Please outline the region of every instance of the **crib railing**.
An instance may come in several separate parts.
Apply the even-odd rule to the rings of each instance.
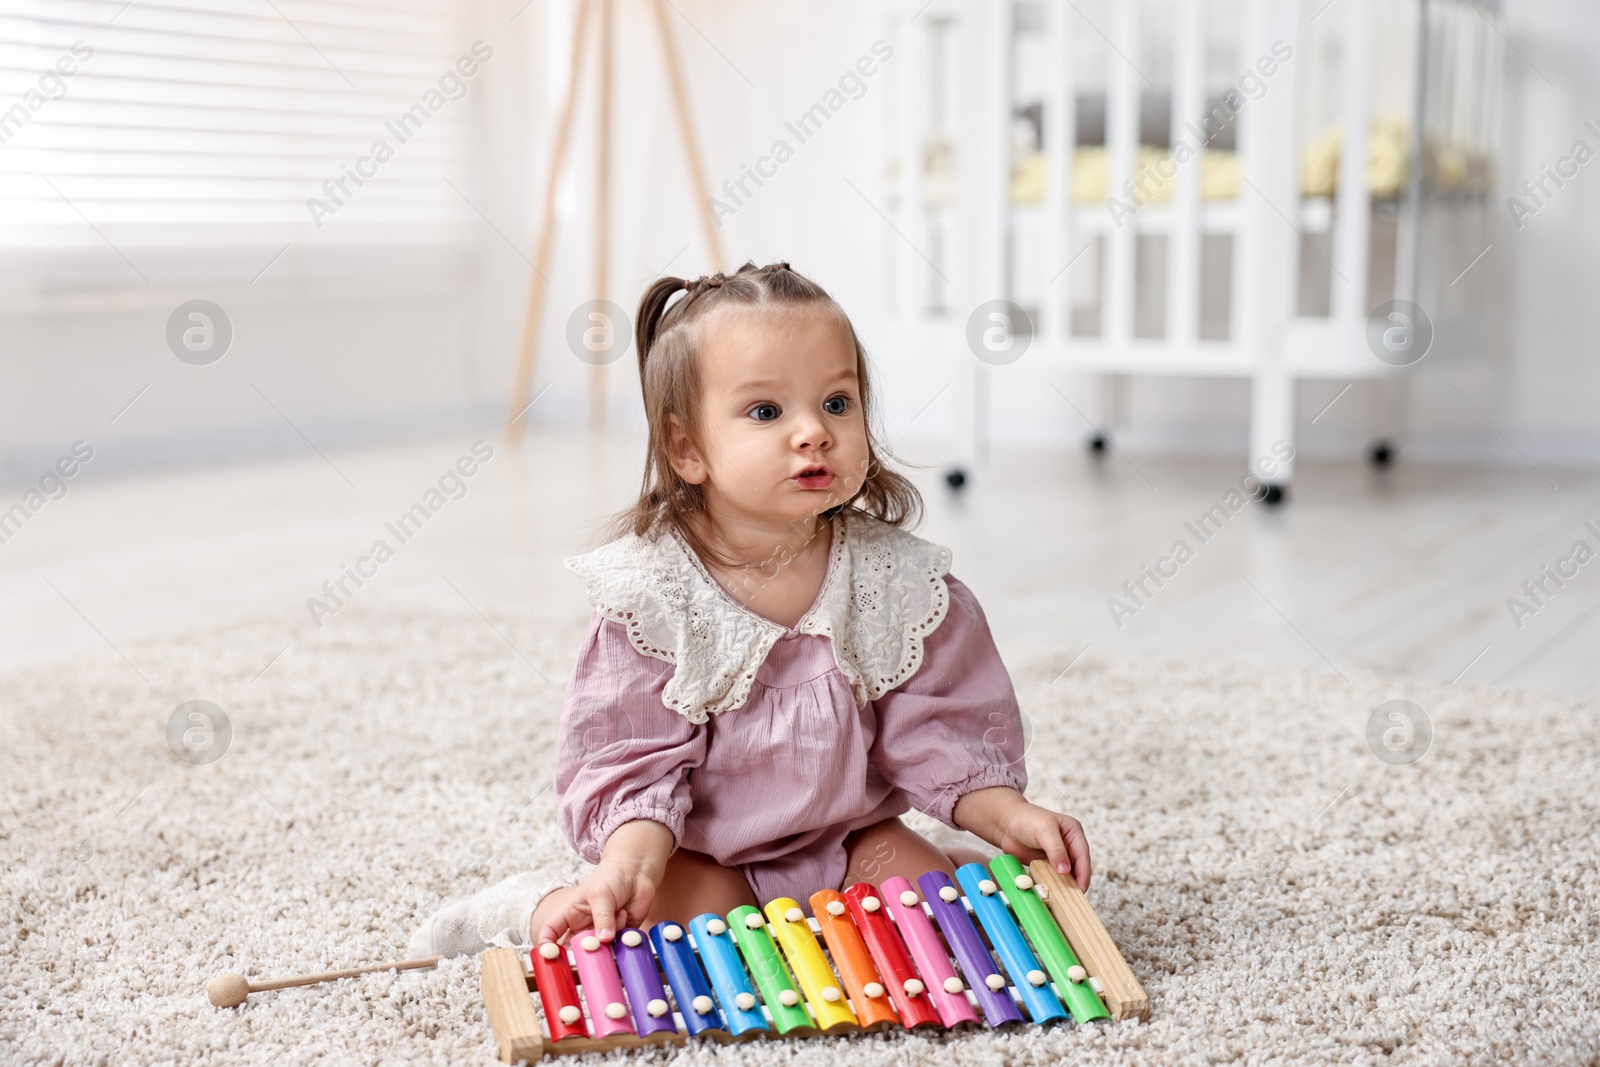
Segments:
[[[1384,209],[1400,212],[1398,248],[1375,251],[1369,133],[1379,72],[1405,99],[1413,124],[1421,113],[1420,68],[1396,72],[1392,41],[1383,72],[1375,71],[1375,19],[1383,18],[1386,39],[1426,24],[1427,0],[1379,9],[1380,0],[1339,0],[1335,5],[1236,0],[1241,91],[1221,122],[1207,64],[1208,8],[1233,0],[1112,0],[1097,9],[1087,0],[889,0],[886,16],[899,63],[886,102],[889,154],[885,200],[897,235],[886,242],[886,283],[897,337],[920,354],[948,354],[963,409],[959,433],[969,462],[987,451],[987,387],[995,366],[968,353],[968,314],[988,301],[1010,300],[1027,314],[1015,327],[1033,332],[1027,357],[1060,369],[1106,376],[1161,374],[1246,377],[1252,381],[1250,456],[1295,437],[1295,382],[1306,377],[1386,377],[1396,368],[1374,357],[1366,343],[1367,317],[1383,299],[1415,297],[1418,189],[1383,187]],[[1042,189],[1012,174],[1017,40],[1024,31],[1042,42],[1038,160],[1043,169]],[[1316,99],[1336,105],[1338,165],[1332,195],[1303,196],[1302,155],[1315,130],[1304,129],[1302,79],[1315,75]],[[1153,155],[1140,103],[1158,81],[1166,87],[1168,141],[1155,184],[1140,163]],[[1325,314],[1300,308],[1301,263],[1308,261],[1330,278]],[[1082,100],[1104,85],[1103,135],[1078,128]],[[1158,33],[1171,58],[1159,71],[1144,69],[1141,35]],[[1208,240],[1229,251],[1226,268],[1202,267]],[[1233,123],[1231,153],[1209,148],[1209,133]],[[1226,327],[1202,332],[1203,303]],[[1103,73],[1083,57],[1103,45]],[[1097,424],[1111,420],[1109,401],[1097,411]],[[1396,261],[1372,274],[1378,254]],[[1035,199],[1013,203],[1019,184]]]

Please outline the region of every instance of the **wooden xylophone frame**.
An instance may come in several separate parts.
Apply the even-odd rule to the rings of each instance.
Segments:
[[[644,1036],[625,1032],[604,1037],[570,1036],[551,1041],[532,995],[538,992],[534,976],[524,962],[525,950],[498,948],[484,952],[481,963],[481,986],[486,1008],[499,1048],[499,1057],[504,1063],[534,1062],[546,1055],[565,1055],[662,1045],[682,1045],[691,1040],[686,1028]],[[1112,1020],[1148,1019],[1149,999],[1077,884],[1059,875],[1043,860],[1035,860],[1027,869],[1034,886],[1026,891],[1037,895],[1072,949]],[[735,1035],[724,1029],[705,1029],[694,1039],[725,1043],[740,1043],[763,1038],[787,1038],[880,1030],[892,1027],[893,1023],[880,1022],[867,1026],[842,1024],[824,1028],[808,1028],[782,1033],[774,1029]]]

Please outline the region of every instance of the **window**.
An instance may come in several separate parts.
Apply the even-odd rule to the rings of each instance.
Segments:
[[[11,0],[0,13],[0,247],[40,285],[98,289],[176,281],[168,272],[213,275],[222,261],[239,285],[286,245],[301,251],[284,260],[347,260],[356,247],[405,245],[463,248],[483,224],[467,201],[478,164],[482,66],[492,61],[493,45],[479,40],[469,5],[429,0]]]

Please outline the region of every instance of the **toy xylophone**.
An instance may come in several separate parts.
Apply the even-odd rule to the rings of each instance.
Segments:
[[[516,949],[491,949],[482,956],[481,986],[502,1062],[535,1061],[543,1056],[685,1042],[691,1036],[722,1042],[879,1030],[895,1026],[941,1028],[1149,1017],[1149,1000],[1077,885],[1039,859],[1026,868],[1013,856],[1001,855],[988,865],[965,864],[951,876],[932,870],[911,883],[902,876],[811,894],[812,920],[792,898],[777,898],[760,910],[746,904],[723,916],[702,913],[686,925],[659,921],[647,931],[624,927],[612,942],[601,942],[591,930],[575,932],[567,946],[549,942],[530,951],[531,973]]]

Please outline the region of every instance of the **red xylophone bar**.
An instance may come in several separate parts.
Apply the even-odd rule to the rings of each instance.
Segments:
[[[843,892],[851,917],[860,931],[875,965],[885,980],[889,994],[906,1027],[943,1026],[940,1015],[925,993],[925,984],[917,974],[903,941],[885,911],[877,889],[868,883],[856,883]]]

